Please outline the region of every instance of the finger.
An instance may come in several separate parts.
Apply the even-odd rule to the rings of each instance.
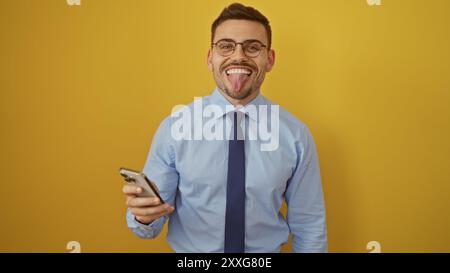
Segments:
[[[128,194],[137,194],[142,193],[142,188],[138,186],[129,184],[125,185],[124,185],[122,189],[123,193]]]
[[[136,195],[132,194],[126,194],[126,205],[128,206],[130,200],[137,197]]]
[[[161,204],[159,198],[149,197],[136,197],[128,200],[128,206],[131,207],[141,207],[156,206]]]
[[[166,204],[162,204],[164,205],[161,205],[153,207],[132,207],[130,208],[131,212],[137,216],[150,216],[155,217],[155,215],[156,215],[170,211],[170,206]]]
[[[159,218],[166,215],[170,214],[175,210],[171,207],[170,209],[161,213],[156,216],[156,218]]]
[[[152,217],[146,216],[136,216],[135,214],[136,219],[142,222],[146,222],[155,220],[163,216],[170,214],[174,211],[174,208],[172,207],[171,206],[169,211],[165,211],[161,213],[151,216]]]
[[[130,208],[131,212],[136,216],[151,216],[153,217],[166,212],[170,212],[170,206],[166,204],[162,205],[161,205],[154,207],[134,207]]]

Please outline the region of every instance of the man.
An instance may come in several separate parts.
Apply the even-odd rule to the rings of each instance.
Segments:
[[[212,94],[200,100],[200,106],[215,109],[216,115],[204,114],[199,119],[193,116],[194,124],[199,122],[204,125],[202,118],[210,117],[209,121],[216,125],[221,123],[232,124],[232,129],[223,133],[226,139],[191,138],[197,129],[190,128],[182,133],[182,137],[176,136],[179,111],[164,120],[156,132],[143,172],[156,184],[166,204],[162,204],[156,199],[135,196],[143,190],[130,184],[122,188],[127,198],[127,223],[131,230],[140,238],[155,238],[160,232],[166,220],[170,220],[167,239],[175,252],[278,252],[288,240],[289,233],[293,234],[293,252],[327,252],[327,242],[325,212],[318,159],[315,143],[307,127],[288,112],[272,103],[260,94],[260,88],[267,72],[271,70],[275,61],[275,53],[271,46],[271,30],[268,19],[254,8],[235,3],[225,8],[212,25],[212,43],[207,56],[207,63],[217,85]],[[264,139],[255,137],[260,131],[254,129],[268,125],[276,134],[270,146],[263,146]],[[181,110],[189,113],[196,110],[196,101]],[[286,220],[280,211],[284,199],[287,205],[287,215]],[[270,109],[274,109],[267,118],[263,110]],[[183,121],[191,121],[191,115]]]

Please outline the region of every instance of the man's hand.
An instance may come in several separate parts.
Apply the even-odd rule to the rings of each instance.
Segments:
[[[144,190],[140,187],[135,185],[126,184],[123,188],[123,192],[126,196],[126,203],[131,212],[135,217],[136,220],[143,224],[149,224],[155,220],[165,215],[167,215],[173,212],[174,208],[168,204],[162,204],[158,197],[137,197],[137,194],[141,193]]]

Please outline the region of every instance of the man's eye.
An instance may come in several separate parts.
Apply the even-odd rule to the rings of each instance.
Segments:
[[[256,52],[260,50],[260,47],[257,45],[249,45],[247,48],[248,51],[251,52]]]
[[[222,44],[224,45],[220,45],[219,48],[223,50],[229,50],[233,49],[234,46],[231,44]]]

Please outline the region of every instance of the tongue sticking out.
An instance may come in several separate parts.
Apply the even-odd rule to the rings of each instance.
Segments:
[[[240,92],[241,89],[244,84],[248,78],[248,75],[244,74],[239,74],[239,73],[237,74],[232,74],[228,75],[228,79],[229,79],[233,87],[233,88],[236,92]]]

